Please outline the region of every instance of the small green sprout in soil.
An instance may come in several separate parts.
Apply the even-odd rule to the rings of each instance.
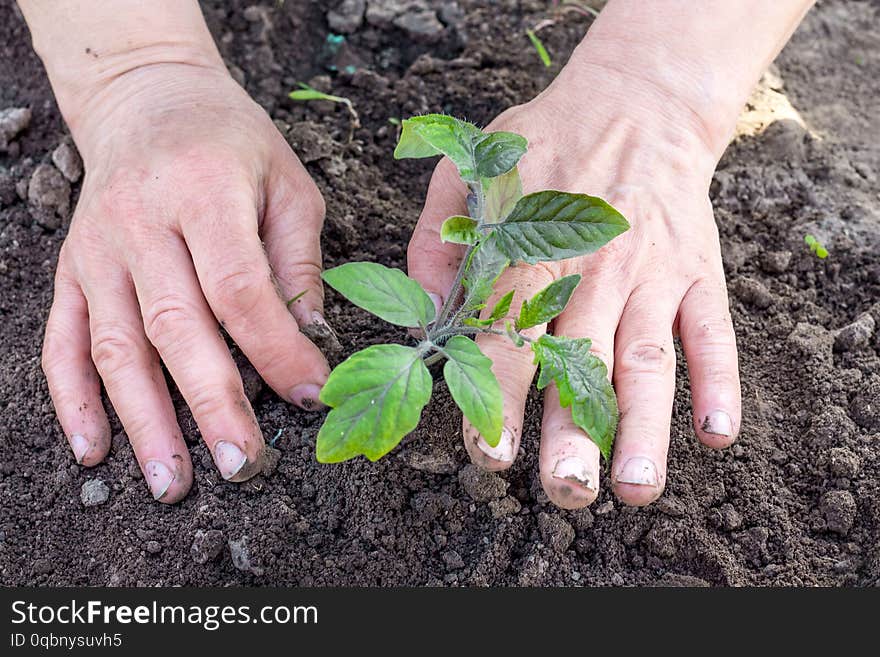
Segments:
[[[819,259],[823,259],[827,258],[829,254],[826,248],[811,234],[807,234],[804,238],[805,243],[807,244],[812,253],[814,253]]]
[[[550,4],[552,17],[546,18],[530,29],[526,29],[526,34],[545,67],[552,67],[552,60],[544,44],[538,35],[539,31],[551,26],[564,19],[567,14],[577,14],[593,18],[597,17],[599,12],[583,1],[577,0],[551,0]]]
[[[552,67],[552,61],[550,56],[543,43],[537,35],[532,29],[528,29],[526,33],[541,60],[546,67]]]
[[[502,392],[488,359],[471,336],[490,334],[508,338],[518,347],[531,349],[540,371],[538,389],[556,383],[562,407],[570,407],[573,420],[608,458],[618,423],[617,399],[603,362],[590,352],[591,340],[546,334],[534,339],[524,331],[548,323],[563,311],[580,281],[580,275],[562,277],[523,302],[516,318],[507,317],[517,290],[507,290],[491,307],[487,305],[500,275],[510,266],[560,260],[590,254],[630,227],[622,215],[602,199],[588,195],[545,190],[523,196],[517,165],[527,150],[527,140],[511,132],[486,133],[472,124],[437,114],[406,119],[394,154],[397,159],[445,155],[455,164],[468,190],[468,215],[449,217],[441,227],[442,240],[463,245],[463,258],[450,293],[439,311],[421,285],[399,270],[368,262],[351,262],[326,271],[323,280],[357,306],[394,325],[419,329],[424,337],[414,346],[382,343],[357,352],[332,370],[319,399],[331,409],[317,437],[317,460],[327,463],[344,461],[362,455],[373,461],[388,453],[418,425],[422,410],[432,395],[433,379],[428,367],[445,359],[443,375],[453,400],[490,446],[498,445],[503,427]]]
[[[299,83],[300,88],[289,93],[290,98],[297,101],[327,101],[343,105],[349,114],[350,118],[350,123],[348,141],[351,142],[355,131],[361,127],[360,118],[350,99],[322,92],[304,83]]]

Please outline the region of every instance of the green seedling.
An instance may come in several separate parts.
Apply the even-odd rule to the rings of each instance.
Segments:
[[[829,254],[826,248],[811,234],[807,234],[803,239],[813,253],[820,259],[824,259],[828,257]]]
[[[603,362],[590,352],[590,339],[528,334],[525,330],[548,323],[563,311],[582,277],[573,274],[555,281],[523,303],[516,317],[509,315],[517,290],[506,290],[490,307],[489,302],[499,277],[510,266],[560,260],[592,253],[630,227],[622,215],[600,197],[549,190],[523,195],[517,164],[528,148],[525,138],[510,132],[486,133],[469,123],[438,114],[405,119],[394,155],[398,159],[446,155],[456,166],[469,191],[467,198],[468,215],[449,217],[441,227],[441,239],[463,245],[463,257],[450,293],[439,311],[420,284],[399,270],[368,262],[351,262],[324,272],[323,280],[353,303],[394,325],[420,329],[422,337],[415,346],[379,344],[355,353],[333,370],[319,397],[331,409],[317,437],[317,459],[322,462],[341,462],[362,454],[373,461],[388,453],[416,426],[433,390],[430,366],[444,360],[443,375],[453,400],[490,446],[498,445],[503,427],[502,392],[488,359],[471,337],[486,333],[510,339],[518,347],[531,349],[535,363],[540,366],[538,389],[556,383],[562,407],[570,407],[573,420],[608,458],[619,419],[616,397]]]
[[[355,131],[361,127],[359,116],[350,99],[322,92],[304,83],[299,83],[300,88],[289,93],[290,98],[297,101],[327,101],[343,105],[347,110],[350,117],[350,124],[348,140],[351,143]]]
[[[534,30],[528,29],[526,33],[528,37],[545,67],[552,67],[552,60],[546,48],[541,40],[537,35]]]
[[[542,20],[532,28],[526,30],[526,34],[545,67],[552,67],[552,60],[544,44],[538,35],[539,31],[551,26],[564,19],[567,14],[577,14],[593,18],[597,17],[599,12],[581,0],[551,0],[551,17]]]

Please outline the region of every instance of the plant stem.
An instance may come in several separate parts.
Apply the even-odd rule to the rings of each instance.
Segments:
[[[469,326],[451,326],[440,330],[433,334],[432,340],[441,340],[458,335],[468,335],[487,334],[503,336],[508,336],[508,332],[497,329]],[[535,341],[532,338],[518,332],[515,334],[529,344]]]

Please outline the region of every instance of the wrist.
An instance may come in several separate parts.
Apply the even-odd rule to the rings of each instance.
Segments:
[[[172,64],[215,70],[226,73],[226,69],[213,43],[207,44],[190,41],[143,43],[133,47],[103,53],[94,51],[83,52],[84,58],[73,67],[67,63],[57,64],[44,58],[45,63],[59,107],[74,137],[83,130],[83,125],[96,111],[97,106],[109,101],[117,92],[124,93],[141,72],[157,66]]]

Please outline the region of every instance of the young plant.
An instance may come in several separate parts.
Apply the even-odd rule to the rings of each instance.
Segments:
[[[804,238],[805,243],[807,244],[809,248],[819,259],[823,259],[827,258],[829,254],[826,248],[811,234],[807,234]]]
[[[541,40],[533,29],[527,29],[526,33],[534,48],[545,67],[552,67],[552,60],[546,48]]]
[[[571,408],[573,421],[609,456],[618,421],[616,397],[603,362],[590,352],[590,339],[545,335],[533,340],[523,331],[549,322],[563,311],[582,277],[573,274],[555,281],[523,303],[516,319],[507,319],[516,290],[508,290],[491,308],[486,305],[502,272],[511,265],[560,260],[592,253],[629,228],[623,216],[601,198],[549,190],[523,195],[517,164],[528,148],[525,138],[510,132],[485,133],[470,123],[437,114],[405,119],[394,156],[398,159],[446,155],[456,166],[468,189],[468,215],[450,217],[442,224],[441,239],[466,246],[462,261],[448,298],[439,312],[420,284],[400,271],[371,262],[351,262],[323,272],[324,281],[358,306],[397,326],[420,328],[424,337],[414,346],[391,344],[374,345],[354,354],[333,370],[319,397],[331,410],[318,434],[316,450],[319,462],[338,462],[362,455],[373,461],[388,453],[416,426],[432,392],[431,365],[445,359],[443,374],[453,400],[490,446],[497,446],[503,429],[502,393],[488,359],[470,336],[490,334],[506,337],[520,348],[530,348],[540,369],[538,389],[556,383],[562,406]]]
[[[348,141],[351,142],[355,131],[361,127],[359,116],[350,99],[322,92],[304,83],[299,83],[300,88],[289,93],[290,98],[297,101],[326,101],[344,105],[349,114],[350,120]]]

